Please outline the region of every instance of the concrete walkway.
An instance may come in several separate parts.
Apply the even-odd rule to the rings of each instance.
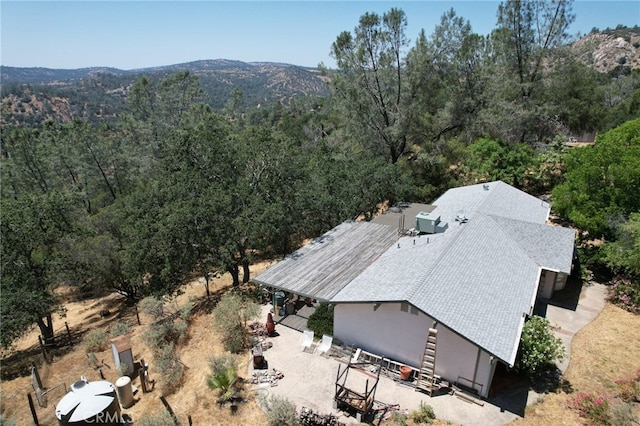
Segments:
[[[571,356],[571,343],[574,335],[581,329],[596,318],[603,308],[605,304],[606,296],[606,286],[598,283],[590,283],[582,288],[578,301],[577,306],[555,305],[551,303],[547,305],[546,312],[546,317],[554,328],[555,335],[562,339],[566,350],[566,356],[564,360],[558,363],[558,368],[564,373],[569,365]]]
[[[280,325],[275,329],[278,335],[267,339],[273,346],[263,353],[269,370],[276,369],[284,374],[284,378],[277,381],[277,387],[267,383],[253,386],[256,392],[265,395],[278,395],[294,402],[298,410],[307,407],[321,414],[333,413],[338,416],[340,421],[347,424],[358,424],[357,420],[333,408],[333,399],[338,366],[345,367],[335,356],[325,356],[303,350],[299,340],[303,333]],[[447,394],[430,397],[402,383],[381,375],[374,400],[387,404],[398,404],[400,411],[408,413],[419,408],[422,402],[432,406],[438,418],[464,425],[503,425],[519,417],[528,401],[535,401],[537,396],[527,388],[516,389],[497,398],[491,402],[485,401],[483,406],[468,402]],[[595,318],[602,309],[605,302],[605,285],[593,284],[582,289],[579,299],[567,305],[548,303],[543,308],[556,333],[563,341],[567,350],[567,358],[558,366],[562,371],[566,371],[570,358],[571,339],[575,333]],[[369,386],[373,385],[376,379],[352,369],[349,373],[349,380],[359,380],[355,387],[364,391],[365,381],[369,379]],[[265,305],[262,318],[266,318],[271,305]],[[248,378],[253,374],[252,362],[249,362]],[[319,340],[316,336],[316,346]]]

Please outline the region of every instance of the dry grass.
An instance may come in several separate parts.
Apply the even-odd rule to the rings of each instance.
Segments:
[[[578,392],[585,392],[613,396],[615,380],[627,377],[634,377],[636,372],[640,367],[640,340],[637,333],[640,328],[640,316],[632,314],[611,304],[606,304],[603,310],[596,319],[577,333],[572,342],[571,359],[564,377],[569,383],[574,394]],[[568,403],[573,395],[561,392],[546,394],[526,409],[525,417],[512,422],[518,425],[571,425],[583,423],[576,412],[567,408]],[[636,403],[636,415],[640,413]]]
[[[55,357],[51,364],[43,363],[37,344],[38,331],[34,330],[16,343],[14,350],[2,352],[2,368],[18,368],[22,375],[28,374],[31,359],[37,363],[43,384],[46,388],[62,385],[50,398],[47,408],[41,408],[36,404],[38,418],[41,425],[57,425],[54,413],[55,405],[64,394],[63,387],[68,387],[82,376],[86,376],[89,380],[100,380],[99,371],[90,366],[81,341],[81,335],[91,329],[102,328],[107,332],[114,321],[125,321],[132,326],[129,335],[132,345],[135,362],[143,358],[150,366],[149,371],[151,379],[159,380],[151,352],[142,341],[142,336],[151,320],[140,313],[142,325],[138,325],[134,310],[125,306],[122,298],[115,295],[93,300],[74,301],[67,290],[66,317],[61,320],[54,318],[56,329],[64,328],[64,321],[68,323],[77,337],[73,348]],[[191,416],[194,424],[220,425],[227,424],[265,424],[264,412],[257,405],[251,391],[243,393],[249,402],[240,405],[236,414],[232,416],[229,407],[217,405],[217,395],[206,386],[206,377],[209,372],[208,361],[212,355],[222,353],[222,345],[212,330],[212,315],[206,305],[191,317],[187,341],[178,348],[181,361],[186,367],[181,388],[173,394],[165,397],[181,422],[187,424],[187,416]],[[14,418],[19,425],[32,423],[26,395],[32,390],[30,378],[26,376],[2,381],[0,392],[0,412],[7,418]],[[166,410],[159,399],[160,394],[159,385],[153,391],[145,394],[140,389],[134,397],[137,401],[132,407],[122,411],[137,419]],[[203,280],[196,279],[184,287],[184,293],[176,300],[179,305],[195,299],[203,300],[205,292]],[[105,362],[101,369],[107,380],[114,383],[118,377],[111,353],[109,349],[95,354],[98,360]],[[230,276],[224,275],[209,284],[214,299],[232,286]],[[248,370],[249,357],[241,357],[239,371],[241,378]],[[102,319],[98,313],[106,307],[114,314]],[[252,267],[253,275],[264,269],[266,263]],[[140,388],[139,380],[135,377],[132,384]]]

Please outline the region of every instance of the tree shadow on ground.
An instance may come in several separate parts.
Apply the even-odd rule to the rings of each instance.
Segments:
[[[564,378],[560,369],[555,364],[551,364],[545,372],[533,381],[531,387],[536,393],[573,393],[573,388],[570,382]]]
[[[539,377],[532,381],[524,375],[512,369],[508,369],[504,366],[496,370],[496,374],[488,401],[492,404],[500,408],[501,411],[507,411],[515,414],[519,416],[524,417],[530,390],[539,394],[554,393],[573,393],[573,388],[570,382],[563,378],[562,373],[555,365],[551,365]]]
[[[507,368],[504,364],[498,363],[489,395],[488,402],[500,408],[501,412],[510,412],[520,416],[524,416],[524,412],[527,404],[528,394],[531,385],[529,381],[526,377],[515,370]]]

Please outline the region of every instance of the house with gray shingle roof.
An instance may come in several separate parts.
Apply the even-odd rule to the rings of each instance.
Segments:
[[[550,208],[548,203],[499,181],[450,189],[431,204],[402,204],[369,222],[346,221],[257,276],[254,280],[259,284],[284,290],[334,305],[334,338],[346,344],[421,369],[429,329],[437,329],[437,353],[435,361],[435,374],[444,380],[461,385],[483,397],[488,396],[497,362],[514,366],[524,321],[532,312],[537,298],[551,298],[554,291],[563,289],[572,269],[575,234],[573,230],[547,224]]]

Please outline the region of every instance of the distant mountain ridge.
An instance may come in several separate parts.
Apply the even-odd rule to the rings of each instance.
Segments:
[[[259,108],[265,105],[279,103],[288,106],[293,99],[303,97],[323,97],[329,94],[327,79],[318,69],[281,63],[261,62],[248,63],[234,60],[217,59],[213,60],[202,60],[179,64],[131,70],[123,70],[107,67],[94,67],[78,69],[21,68],[4,66],[0,67],[3,113],[15,124],[36,124],[44,120],[67,121],[74,117],[95,121],[114,120],[126,107],[126,102],[131,85],[142,76],[147,76],[151,81],[157,82],[176,72],[187,71],[196,76],[206,96],[207,103],[219,111],[231,97],[234,89],[242,91],[242,102],[246,108]]]
[[[76,69],[61,69],[41,67],[16,67],[0,65],[0,82],[5,83],[40,83],[63,82],[76,79],[88,78],[100,74],[110,74],[115,76],[138,75],[143,75],[152,73],[175,72],[186,70],[196,73],[205,73],[209,71],[217,71],[233,69],[256,69],[271,67],[280,69],[297,68],[311,72],[317,72],[317,68],[305,67],[285,63],[269,62],[246,62],[224,59],[215,59],[211,60],[199,60],[184,63],[127,70],[110,67],[88,67]]]
[[[329,93],[328,78],[319,69],[275,62],[247,62],[225,59],[213,59],[129,70],[107,67],[93,67],[77,69],[55,69],[40,67],[27,68],[0,66],[0,82],[3,119],[14,124],[36,124],[48,119],[56,121],[67,121],[75,117],[95,122],[116,119],[127,107],[127,100],[130,88],[137,79],[144,75],[156,83],[171,74],[185,70],[197,76],[210,106],[219,111],[232,97],[233,89],[241,90],[243,107],[249,109],[277,103],[287,106],[296,98],[309,97],[326,97]],[[600,31],[596,29],[565,47],[564,53],[572,56],[601,73],[619,72],[631,69],[640,69],[640,27],[620,27]]]

